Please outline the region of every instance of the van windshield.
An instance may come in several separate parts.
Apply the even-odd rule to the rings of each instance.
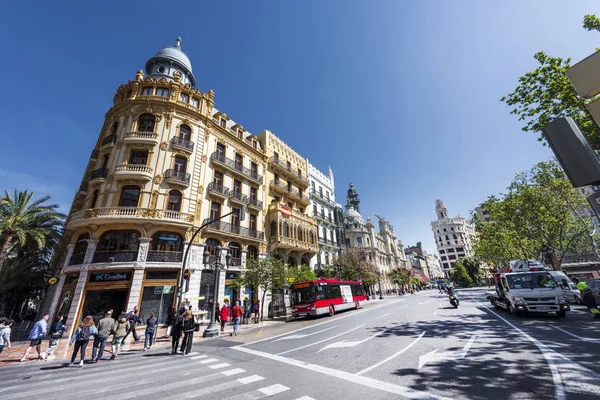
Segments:
[[[531,273],[515,274],[507,275],[506,278],[508,284],[511,289],[524,289],[547,288],[556,288],[557,286],[556,282],[550,274],[546,272],[541,272],[537,273]]]

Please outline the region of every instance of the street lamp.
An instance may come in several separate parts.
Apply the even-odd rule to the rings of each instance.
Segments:
[[[221,270],[227,270],[231,260],[231,254],[227,250],[225,266],[220,262],[223,249],[221,246],[217,246],[216,259],[211,262],[210,257],[210,253],[206,249],[203,255],[203,263],[207,269],[213,269],[215,275],[214,290],[211,319],[209,324],[203,333],[203,337],[214,337],[219,335],[219,328],[216,324],[216,313],[220,310],[216,310],[216,305],[218,301],[220,274]]]
[[[382,296],[383,291],[382,293],[381,278],[381,273],[380,271],[378,283],[379,283],[379,290],[380,294],[379,299],[382,300],[384,299],[383,294]]]

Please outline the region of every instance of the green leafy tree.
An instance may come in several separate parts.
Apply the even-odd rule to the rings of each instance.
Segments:
[[[456,268],[456,264],[460,264],[464,267],[471,279],[474,283],[478,283],[481,281],[481,277],[480,262],[472,257],[462,257],[454,264]]]
[[[452,272],[452,279],[462,287],[467,287],[472,286],[473,282],[471,278],[463,264],[458,262],[454,264],[454,269]]]
[[[367,250],[363,248],[350,248],[347,252],[343,253],[333,260],[333,265],[335,270],[340,272],[341,279],[346,280],[361,281],[366,285],[372,285],[378,282],[380,277],[379,272],[375,264],[371,259]]]
[[[287,287],[288,283],[288,270],[286,266],[280,259],[272,257],[265,257],[267,258],[248,259],[244,270],[240,279],[240,283],[256,288],[262,291],[261,306],[261,322],[264,318],[264,308],[266,293]]]
[[[293,282],[299,282],[315,280],[317,279],[317,276],[310,266],[303,264],[299,266],[288,266],[288,274],[289,278],[293,278]]]
[[[571,65],[571,59],[552,57],[541,51],[533,56],[538,64],[537,68],[519,78],[519,84],[514,91],[501,99],[501,101],[512,107],[511,113],[517,115],[520,121],[524,121],[523,131],[538,133],[540,141],[543,141],[542,128],[557,117],[572,117],[594,150],[600,150],[600,131],[585,106],[594,99],[587,100],[579,97],[566,75],[566,71]],[[600,20],[594,15],[585,15],[583,25],[585,29],[600,31]]]
[[[59,205],[53,204],[45,204],[51,197],[45,196],[33,201],[34,193],[29,191],[17,192],[15,189],[13,197],[7,190],[4,197],[0,197],[0,273],[11,251],[16,246],[27,246],[33,249],[41,249],[45,247],[48,238],[59,234],[65,216],[57,211]]]

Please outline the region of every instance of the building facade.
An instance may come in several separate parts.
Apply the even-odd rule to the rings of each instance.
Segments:
[[[437,219],[431,223],[433,235],[445,274],[452,270],[453,266],[460,257],[473,257],[473,252],[472,242],[474,233],[474,229],[471,221],[466,219],[461,216],[454,217],[450,217],[447,209],[442,200],[435,200],[436,207]]]
[[[311,260],[311,266],[316,270],[320,270],[324,266],[331,266],[334,258],[338,256],[340,248],[340,241],[343,239],[338,236],[335,212],[335,194],[333,173],[330,167],[327,176],[308,161],[308,178],[310,186],[309,189],[311,204],[311,215],[317,222],[317,231],[319,251],[315,257]]]

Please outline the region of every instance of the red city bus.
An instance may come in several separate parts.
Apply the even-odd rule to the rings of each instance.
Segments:
[[[291,287],[291,298],[292,314],[294,318],[301,315],[314,316],[328,314],[331,316],[337,311],[355,308],[360,308],[360,303],[366,301],[366,296],[362,282],[350,281],[341,281],[334,279],[323,279],[319,280],[294,283]]]

